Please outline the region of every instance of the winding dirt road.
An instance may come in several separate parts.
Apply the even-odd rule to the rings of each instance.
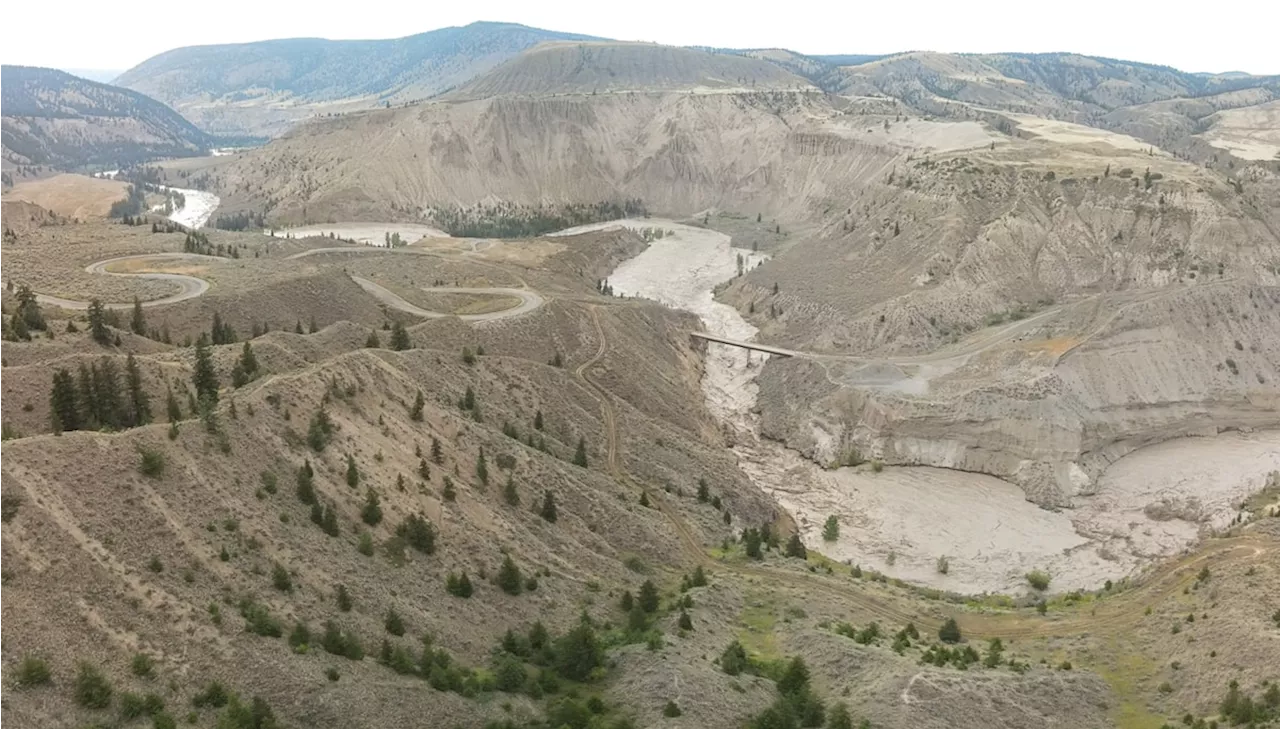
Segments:
[[[350,277],[366,291],[385,304],[400,311],[427,318],[440,318],[455,316],[464,321],[487,321],[514,317],[533,311],[545,303],[543,297],[533,291],[524,289],[493,287],[423,287],[420,289],[427,292],[484,295],[498,295],[520,299],[521,303],[515,307],[498,311],[478,314],[462,314],[458,315],[433,311],[421,308],[405,300],[393,292],[369,280],[353,275]]]
[[[161,298],[141,302],[142,307],[151,307],[176,303],[204,295],[211,286],[208,281],[190,275],[153,272],[140,272],[134,273],[114,272],[106,270],[108,266],[128,261],[165,260],[190,260],[213,261],[227,260],[221,257],[187,253],[151,253],[117,257],[91,264],[84,269],[87,273],[123,277],[132,277],[169,282],[181,286],[181,292]],[[89,301],[76,300],[36,293],[37,303],[55,306],[70,310],[86,310],[91,305]],[[134,303],[104,303],[106,309],[131,309]]]

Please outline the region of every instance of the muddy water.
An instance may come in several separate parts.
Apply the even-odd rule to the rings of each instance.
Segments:
[[[211,193],[194,189],[168,188],[180,193],[184,196],[184,206],[173,213],[168,218],[181,225],[191,228],[199,228],[204,226],[209,220],[220,203],[220,199]]]
[[[1181,440],[1137,451],[1114,464],[1101,478],[1098,494],[1078,499],[1069,511],[1046,511],[1027,501],[1019,487],[992,476],[921,467],[887,467],[879,474],[864,468],[825,470],[778,444],[759,438],[754,414],[757,387],[754,381],[768,355],[709,342],[702,386],[709,410],[731,431],[740,468],[794,516],[807,545],[835,559],[862,565],[908,581],[967,594],[1026,591],[1025,573],[1035,568],[1050,572],[1052,590],[1091,589],[1134,573],[1155,559],[1186,549],[1210,526],[1222,526],[1235,516],[1234,504],[1263,485],[1268,471],[1280,469],[1280,432]],[[671,233],[619,267],[609,279],[616,294],[646,297],[698,315],[711,333],[749,341],[757,331],[732,308],[713,300],[712,289],[736,274],[740,255],[748,268],[759,261],[748,251],[732,248],[725,234],[648,218],[587,226],[569,232],[623,225],[637,229],[658,226]],[[839,539],[822,541],[823,522],[834,513],[841,523]],[[946,558],[946,574],[941,573],[939,558]]]

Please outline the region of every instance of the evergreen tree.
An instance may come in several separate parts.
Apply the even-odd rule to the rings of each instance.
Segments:
[[[543,414],[541,410],[538,410],[535,415],[534,422],[534,429],[538,431],[542,431],[544,426]]]
[[[446,502],[454,502],[456,499],[456,490],[452,480],[447,474],[444,478],[444,482],[442,492],[442,496]]]
[[[50,405],[52,426],[55,432],[77,430],[81,428],[81,415],[74,381],[69,371],[65,369],[60,369],[54,372],[50,397]]]
[[[836,703],[827,716],[827,720],[826,729],[854,729],[852,719],[846,704],[842,703]]]
[[[171,422],[176,422],[182,419],[182,413],[178,401],[173,392],[171,387],[167,387],[166,413],[167,419]]]
[[[203,338],[195,343],[195,359],[192,379],[196,395],[199,400],[208,402],[210,406],[216,405],[218,401],[218,392],[219,386],[210,351]]]
[[[792,534],[788,541],[785,552],[785,556],[794,558],[807,559],[807,551],[800,537],[798,532]]]
[[[503,490],[504,499],[509,506],[518,506],[520,502],[519,494],[516,486],[514,483],[512,475],[508,474],[507,480]]]
[[[836,515],[830,515],[826,520],[823,531],[823,537],[824,541],[836,541],[839,536],[839,523]]]
[[[300,335],[305,333],[300,319],[296,320],[294,333]]]
[[[103,356],[97,365],[91,365],[91,371],[94,384],[97,412],[97,420],[100,427],[117,429],[128,425],[122,397],[118,370],[113,359]]]
[[[148,395],[143,387],[141,373],[134,356],[131,352],[126,359],[126,379],[129,392],[131,424],[135,426],[144,425],[150,422],[152,418]]]
[[[397,526],[396,533],[411,547],[427,555],[433,554],[435,550],[435,540],[436,536],[434,528],[428,520],[415,514],[409,516]]]
[[[443,461],[442,447],[439,440],[436,436],[432,436],[431,453],[431,460],[438,465],[442,465]]]
[[[693,628],[691,618],[687,612],[682,609],[678,619],[678,627],[683,630],[692,630]]]
[[[650,580],[646,580],[642,585],[639,592],[637,603],[642,610],[647,613],[652,613],[656,612],[659,606],[659,595],[655,584]]]
[[[425,458],[420,458],[418,468],[418,474],[422,480],[429,481],[431,477],[430,468]]]
[[[586,468],[588,464],[584,437],[580,437],[573,460],[574,465]]]
[[[595,670],[603,665],[604,651],[596,636],[590,622],[584,617],[577,626],[555,642],[554,650],[556,670],[565,678],[574,681],[584,681],[590,678]]]
[[[635,602],[631,591],[624,591],[620,599],[620,607],[623,612],[630,613],[634,606]]]
[[[805,663],[801,657],[797,656],[792,658],[782,676],[777,682],[777,689],[783,696],[792,697],[805,693],[809,687],[809,672]]]
[[[523,589],[523,581],[519,567],[515,564],[510,555],[506,555],[497,575],[496,581],[498,586],[506,593],[512,595],[519,595]]]
[[[259,366],[249,341],[245,341],[242,350],[241,356],[238,363],[251,380],[257,375]]]
[[[961,638],[961,632],[959,627],[954,618],[948,618],[941,627],[938,632],[939,638],[942,642],[952,644],[960,642]]]
[[[132,316],[130,324],[130,328],[133,333],[140,336],[145,336],[147,331],[145,317],[141,301],[135,295],[134,299]]]
[[[339,525],[337,519],[336,509],[333,505],[329,505],[324,509],[321,527],[326,534],[332,537],[338,536],[340,532]]]
[[[365,343],[365,348],[380,348],[381,344],[376,332],[376,330],[371,330],[369,335]]]
[[[392,350],[399,351],[407,350],[413,347],[409,336],[404,326],[401,322],[397,321],[393,325],[392,330],[390,344]]]
[[[38,304],[37,297],[30,287],[25,284],[19,287],[16,297],[18,303],[15,313],[23,323],[25,330],[46,330],[46,323]]]
[[[552,492],[548,490],[545,492],[544,499],[540,513],[541,517],[545,520],[552,523],[557,522],[557,509]]]
[[[352,609],[353,601],[347,589],[344,584],[339,584],[337,588],[336,600],[338,608],[342,612],[348,612]]]
[[[299,467],[296,478],[296,493],[298,500],[304,504],[312,504],[316,503],[316,498],[313,483],[313,471],[308,461],[304,461],[304,465]]]
[[[405,632],[405,628],[403,620],[399,614],[393,609],[389,609],[384,621],[384,626],[387,632],[396,636],[403,636]]]
[[[719,661],[721,669],[728,675],[735,676],[750,668],[750,661],[744,648],[739,641],[734,640],[721,655]]]
[[[92,337],[96,342],[104,346],[112,343],[113,337],[107,325],[105,308],[101,301],[95,298],[91,302],[88,309],[89,324]]]
[[[647,492],[642,491],[639,498],[639,502],[640,506],[647,508],[651,505],[648,497]]]
[[[697,496],[698,502],[703,503],[708,502],[710,498],[709,489],[705,478],[700,478],[698,483]]]
[[[317,333],[319,329],[315,319],[313,315],[309,322],[309,329],[308,333],[311,334]]]
[[[362,508],[361,515],[363,521],[370,526],[375,526],[381,522],[383,516],[378,495],[372,488],[367,491],[366,502]]]
[[[349,487],[356,487],[360,481],[360,474],[354,458],[352,454],[348,454],[346,468],[346,482]]]
[[[12,341],[30,341],[32,337],[25,321],[18,313],[14,313],[10,319],[10,324],[6,337]]]
[[[762,538],[758,531],[754,528],[746,528],[742,534],[742,539],[746,554],[749,558],[759,560],[763,558],[762,549]]]
[[[94,386],[94,380],[88,364],[81,362],[78,369],[78,384],[79,402],[81,415],[80,419],[81,429],[93,429],[98,427],[97,415],[99,411]]]
[[[413,421],[420,422],[423,420],[423,411],[425,404],[424,396],[420,388],[417,392],[413,406],[410,412],[411,418]]]
[[[486,460],[483,448],[481,446],[476,466],[476,474],[483,485],[488,486],[488,473]]]

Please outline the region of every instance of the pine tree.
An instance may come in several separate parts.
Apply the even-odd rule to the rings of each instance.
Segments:
[[[678,619],[678,627],[683,630],[692,630],[693,628],[691,618],[687,612],[682,609]]]
[[[709,488],[705,479],[706,478],[700,478],[698,482],[697,497],[698,502],[705,503],[710,499]]]
[[[509,506],[518,506],[520,502],[519,494],[511,474],[509,474],[503,490],[504,499]]]
[[[376,332],[376,330],[370,330],[370,333],[365,343],[365,348],[380,348],[381,344]]]
[[[141,301],[135,295],[133,305],[133,311],[130,326],[131,331],[135,334],[141,336],[145,336],[147,331],[145,317]]]
[[[300,335],[305,333],[300,319],[296,320],[294,333]]]
[[[251,379],[257,375],[259,366],[249,341],[245,341],[239,361],[240,366],[249,377]]]
[[[319,329],[315,319],[313,315],[309,322],[309,329],[308,333],[311,334],[317,333]]]
[[[440,465],[443,463],[442,447],[440,441],[436,436],[432,436],[431,453],[431,459],[435,464]]]
[[[515,564],[510,555],[506,555],[497,575],[496,581],[498,586],[505,592],[511,595],[519,595],[523,589],[523,581],[519,567]]]
[[[786,557],[791,557],[803,559],[807,559],[807,551],[797,532],[792,534],[787,543],[785,553]]]
[[[938,632],[939,638],[942,642],[952,644],[960,642],[961,638],[961,632],[959,627],[954,618],[948,618],[941,627]]]
[[[98,427],[97,417],[98,409],[93,377],[88,364],[81,362],[78,369],[77,383],[79,396],[78,400],[81,415],[80,419],[81,429],[93,429]]]
[[[339,584],[337,588],[336,600],[338,608],[342,612],[348,612],[352,609],[353,601],[347,589],[344,584]]]
[[[91,302],[88,309],[88,315],[91,334],[94,341],[104,346],[109,344],[114,340],[106,322],[106,310],[101,301],[95,298]]]
[[[557,520],[557,509],[552,492],[548,490],[545,492],[544,499],[540,512],[540,516],[545,520],[554,524]]]
[[[481,447],[476,465],[476,474],[483,485],[488,486],[488,471],[483,447]]]
[[[604,650],[596,637],[590,622],[585,616],[577,626],[564,636],[555,642],[554,651],[556,669],[564,678],[574,681],[583,681],[588,679],[597,668],[603,665],[604,657]]]
[[[360,481],[360,474],[353,455],[348,453],[346,468],[346,482],[349,487],[356,487]]]
[[[392,350],[399,351],[407,350],[413,347],[409,336],[404,326],[401,322],[397,321],[393,325],[392,330],[390,344]]]
[[[298,500],[304,504],[312,504],[316,503],[316,498],[313,483],[313,472],[308,459],[298,470],[296,480],[296,493]]]
[[[77,430],[81,428],[81,415],[74,381],[69,371],[65,369],[59,369],[54,373],[50,398],[51,421],[55,432]]]
[[[823,539],[828,542],[835,541],[839,538],[839,522],[836,515],[830,515],[826,520],[823,531]]]
[[[650,506],[650,501],[648,497],[647,492],[642,491],[639,498],[639,502],[640,506],[647,508]]]
[[[648,613],[652,613],[656,612],[659,606],[659,595],[655,584],[650,580],[646,580],[642,585],[639,592],[637,603],[641,609]]]
[[[763,558],[762,549],[763,540],[759,532],[754,528],[746,528],[742,534],[742,540],[744,544],[745,552],[749,558],[759,560]]]
[[[140,369],[132,353],[126,358],[126,376],[129,393],[132,425],[136,426],[148,424],[152,418],[149,402],[149,397],[143,386]]]
[[[423,420],[423,411],[425,404],[424,396],[420,388],[417,392],[413,406],[410,412],[411,418],[413,421],[420,422]]]
[[[46,330],[46,323],[38,304],[37,297],[30,287],[25,284],[19,287],[16,297],[18,304],[15,315],[20,317],[26,330]]]
[[[623,612],[630,613],[635,605],[634,597],[630,590],[625,590],[620,599],[620,607]]]
[[[218,392],[219,386],[210,351],[203,338],[195,343],[195,359],[192,379],[196,395],[199,400],[208,402],[210,406],[216,405],[218,401]]]
[[[452,479],[447,475],[445,475],[442,492],[443,499],[447,502],[454,502],[456,499],[456,491]]]
[[[378,495],[373,489],[368,489],[366,501],[362,508],[361,515],[363,521],[370,526],[375,526],[382,521],[383,516]]]
[[[535,415],[534,422],[534,429],[538,431],[542,431],[544,426],[543,414],[541,410],[538,410]]]
[[[176,422],[182,419],[182,413],[178,401],[173,392],[171,387],[167,387],[166,413],[167,419],[171,422]]]
[[[573,460],[574,465],[586,468],[588,464],[584,437],[580,437]]]
[[[324,509],[321,527],[324,532],[331,537],[339,536],[340,530],[337,518],[336,509],[333,505],[329,505]]]
[[[97,420],[100,427],[116,429],[127,426],[126,413],[121,394],[119,374],[113,359],[104,356],[96,365],[90,364],[96,398]]]
[[[30,341],[32,337],[25,321],[18,313],[14,313],[10,319],[10,325],[8,328],[7,337],[12,341]]]

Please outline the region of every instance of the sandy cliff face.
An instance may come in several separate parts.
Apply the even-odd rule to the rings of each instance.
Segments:
[[[1187,287],[1125,304],[1117,297],[1110,308],[1122,312],[1090,338],[1045,337],[1043,331],[1031,332],[972,355],[923,363],[868,365],[795,359],[771,362],[760,376],[762,430],[823,463],[839,461],[853,448],[863,457],[895,464],[927,465],[994,474],[1020,484],[1030,499],[1045,505],[1065,505],[1074,495],[1094,493],[1098,475],[1118,458],[1143,446],[1180,436],[1213,434],[1225,430],[1280,427],[1280,345],[1273,334],[1280,329],[1280,288],[1226,283]],[[1086,314],[1068,307],[1056,316],[1066,319]]]

